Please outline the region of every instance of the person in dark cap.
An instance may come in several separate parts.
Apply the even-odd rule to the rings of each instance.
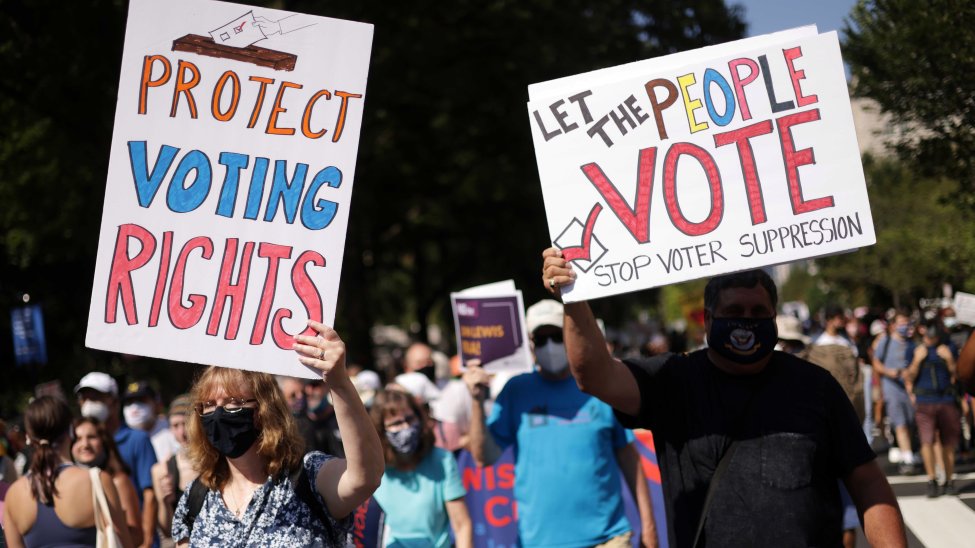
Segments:
[[[127,426],[133,429],[142,431],[149,435],[158,462],[164,462],[179,450],[180,446],[175,439],[170,429],[167,418],[161,414],[162,404],[157,392],[147,381],[136,381],[126,385],[122,400],[122,407],[123,417]]]

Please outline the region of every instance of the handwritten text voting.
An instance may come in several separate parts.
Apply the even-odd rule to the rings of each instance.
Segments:
[[[372,30],[370,25],[270,10],[255,12],[261,21],[296,20],[298,30],[267,37],[258,31],[240,47],[207,36],[208,30],[232,20],[254,21],[250,8],[228,3],[183,1],[165,3],[135,0],[130,11],[88,332],[88,346],[134,354],[307,376],[290,351],[297,333],[310,334],[306,319],[333,323],[361,120]]]
[[[555,97],[537,98],[528,105],[552,241],[572,263],[580,278],[563,293],[568,302],[604,296],[722,273],[846,251],[874,243],[874,232],[835,32],[713,58],[694,59],[681,69],[656,71],[646,63],[622,81],[588,89],[581,78],[571,82],[576,89]]]

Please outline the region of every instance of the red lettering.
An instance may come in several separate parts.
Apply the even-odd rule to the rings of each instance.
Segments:
[[[202,258],[210,260],[213,250],[213,243],[209,238],[200,236],[191,239],[185,244],[178,257],[175,266],[169,292],[169,305],[168,310],[171,323],[178,329],[187,329],[197,324],[202,317],[207,300],[205,296],[197,294],[188,295],[187,299],[192,303],[189,307],[184,306],[182,302],[186,265],[190,253],[196,249],[202,249]]]
[[[649,239],[649,216],[654,174],[656,146],[639,150],[636,197],[634,208],[630,207],[596,162],[581,166],[582,171],[603,197],[612,211],[627,229],[638,243],[647,243]]]
[[[717,227],[722,218],[724,205],[720,174],[716,164],[708,152],[704,149],[691,143],[677,143],[669,149],[665,158],[664,171],[664,197],[667,210],[675,227],[682,232],[691,236],[698,236],[710,233]],[[678,161],[683,154],[696,158],[704,169],[710,188],[711,208],[708,217],[700,223],[694,223],[686,219],[682,212],[677,198],[676,187],[676,176]]]
[[[759,74],[759,69],[757,63],[753,60],[746,58],[740,58],[729,61],[729,69],[731,73],[734,88],[742,116],[742,120],[746,121],[752,118],[744,91],[744,87],[754,81]],[[742,77],[738,70],[738,66],[743,66],[748,67],[750,71],[748,76]]]
[[[497,465],[498,488],[503,489],[512,489],[514,485],[514,465],[509,463]]]
[[[804,96],[801,89],[800,81],[805,79],[805,75],[804,70],[796,70],[794,67],[794,61],[802,56],[801,46],[788,49],[782,51],[788,68],[796,98],[797,104],[800,108],[818,102],[818,96],[814,94],[809,96]]]
[[[319,322],[323,322],[323,305],[320,294],[307,273],[306,267],[309,263],[322,268],[326,265],[325,258],[315,251],[306,251],[298,257],[292,269],[292,284],[308,315],[309,319]],[[273,340],[278,347],[286,350],[291,349],[295,342],[295,337],[286,332],[282,324],[283,320],[292,317],[292,311],[282,308],[275,312],[271,328]],[[316,332],[307,326],[301,334],[311,336]]]
[[[806,213],[834,206],[834,201],[831,195],[810,200],[804,200],[798,170],[801,165],[815,164],[815,159],[812,147],[796,151],[791,129],[795,125],[820,120],[820,114],[818,108],[808,111],[800,112],[780,117],[776,121],[781,143],[791,203],[794,214]]]
[[[142,227],[134,224],[124,224],[119,227],[109,278],[106,304],[105,323],[115,323],[116,319],[118,300],[121,296],[126,321],[130,326],[138,323],[135,300],[131,276],[131,272],[144,266],[152,256],[155,250],[156,242],[152,234]],[[140,249],[134,258],[129,258],[128,252],[129,244],[129,238],[136,238],[140,243]]]
[[[150,314],[149,327],[153,327],[157,326],[166,284],[168,278],[171,255],[173,231],[168,231],[163,233],[163,240],[161,252],[160,263]]]
[[[498,495],[489,498],[486,502],[484,508],[486,521],[493,527],[498,528],[503,527],[512,522],[513,517],[513,513],[506,515],[497,513],[495,509],[498,507],[512,506],[509,497]]]
[[[254,247],[254,242],[246,242],[243,249],[241,261],[236,283],[231,282],[237,254],[238,239],[228,239],[227,241],[207,330],[207,334],[211,336],[217,336],[224,308],[227,298],[231,301],[230,312],[225,336],[226,340],[236,340],[241,320],[246,293],[250,265]]]
[[[465,490],[469,491],[473,490],[479,492],[482,488],[481,477],[480,470],[481,472],[481,467],[470,467],[464,469],[462,473],[462,479]]]
[[[281,259],[290,259],[292,251],[291,246],[286,246],[262,242],[259,247],[258,253],[259,257],[268,259],[268,268],[256,318],[250,341],[251,345],[259,345],[263,343],[266,334],[268,322],[276,288],[278,268]]]
[[[753,226],[767,221],[764,202],[753,151],[750,143],[750,139],[757,136],[768,134],[772,132],[772,125],[770,119],[736,130],[714,135],[714,142],[718,147],[733,143],[737,145]]]

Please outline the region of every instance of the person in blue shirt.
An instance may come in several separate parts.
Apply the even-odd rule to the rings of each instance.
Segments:
[[[528,308],[526,320],[537,370],[516,376],[509,380],[494,402],[489,418],[485,420],[484,403],[488,374],[480,367],[469,367],[464,377],[474,397],[468,447],[479,465],[493,464],[505,447],[514,446],[515,468],[514,495],[517,503],[519,536],[523,546],[558,546],[566,548],[600,546],[622,547],[631,545],[633,531],[624,513],[620,476],[622,472],[638,506],[642,524],[642,543],[647,546],[658,546],[649,492],[631,433],[623,428],[615,418],[610,406],[580,391],[570,373],[562,337],[563,305],[553,300],[544,300]]]
[[[81,409],[81,416],[95,418],[102,422],[107,430],[114,438],[121,458],[131,471],[131,477],[141,501],[142,527],[145,533],[142,547],[158,546],[158,535],[147,533],[155,531],[155,517],[158,510],[152,484],[151,468],[157,461],[155,451],[147,434],[139,430],[134,430],[123,424],[120,418],[120,405],[117,382],[111,376],[100,372],[91,372],[84,376],[75,389]]]
[[[457,548],[470,548],[472,544],[472,523],[464,497],[466,492],[463,486],[457,464],[452,453],[435,446],[431,420],[413,397],[405,391],[387,389],[376,396],[370,411],[371,418],[382,442],[386,463],[384,475],[374,497],[385,513],[385,545],[399,548],[422,547],[451,547],[450,527],[453,528]]]

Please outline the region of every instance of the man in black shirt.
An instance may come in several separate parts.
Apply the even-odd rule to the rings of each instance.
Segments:
[[[775,320],[777,292],[773,281],[763,271],[751,271],[712,278],[705,291],[705,323],[710,347],[693,353],[622,362],[610,356],[588,304],[573,303],[565,305],[564,338],[571,369],[580,388],[613,406],[623,425],[652,429],[662,471],[671,546],[841,546],[841,508],[837,479],[843,479],[855,502],[868,540],[874,546],[906,546],[906,535],[896,499],[863,435],[855,411],[839,385],[825,369],[773,349],[777,339]],[[557,248],[544,251],[543,284],[555,295],[576,276]]]

